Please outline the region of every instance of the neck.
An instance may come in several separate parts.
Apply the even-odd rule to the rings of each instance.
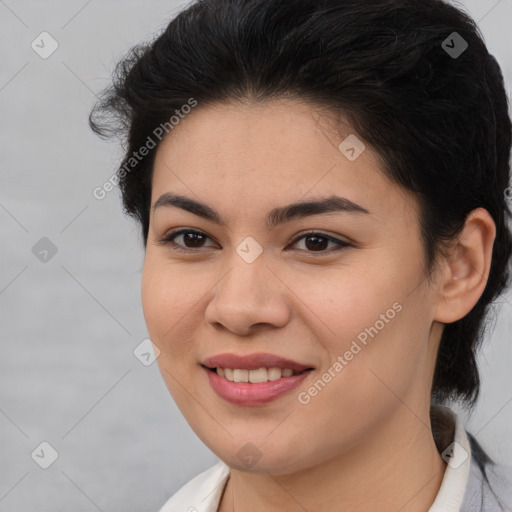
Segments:
[[[428,412],[420,420],[406,407],[400,406],[394,415],[376,429],[377,434],[346,451],[317,465],[292,474],[274,476],[269,473],[261,474],[232,470],[221,501],[219,512],[263,512],[319,510],[330,512],[349,510],[360,512],[388,511],[413,512],[427,512],[438,494],[446,466],[437,449],[432,434]]]

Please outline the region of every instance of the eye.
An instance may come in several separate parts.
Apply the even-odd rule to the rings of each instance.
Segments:
[[[174,232],[170,232],[157,242],[162,245],[172,245],[174,250],[186,252],[198,252],[193,249],[196,248],[201,248],[204,241],[209,238],[205,233],[191,229],[181,229]],[[183,237],[183,242],[192,244],[190,246],[186,246],[184,247],[174,241],[179,237]]]
[[[293,245],[302,240],[304,240],[304,244],[306,248],[312,250],[306,250],[306,252],[321,253],[317,255],[329,254],[353,245],[351,244],[320,232],[310,231],[311,232],[304,233],[296,237],[292,242]],[[334,250],[325,251],[329,243],[334,243]]]
[[[329,254],[353,245],[323,233],[314,231],[302,234],[292,239],[292,246],[303,239],[306,249],[300,249],[298,250],[320,255]],[[173,250],[184,252],[199,252],[195,250],[204,247],[204,242],[210,238],[203,232],[192,229],[185,228],[167,234],[162,239],[157,242],[161,245],[172,245]],[[334,244],[334,250],[325,251],[329,243]],[[181,237],[185,245],[179,244],[174,241]]]

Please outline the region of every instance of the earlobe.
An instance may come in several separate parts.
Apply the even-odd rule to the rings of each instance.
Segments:
[[[484,290],[488,279],[492,257],[492,251],[496,233],[496,226],[488,211],[482,208],[477,208],[468,215],[463,230],[455,241],[449,257],[445,258],[443,262],[443,271],[440,276],[439,287],[439,300],[436,306],[434,320],[444,323],[452,323],[466,316],[478,301]]]

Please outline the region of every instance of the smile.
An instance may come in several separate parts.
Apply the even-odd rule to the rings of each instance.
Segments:
[[[248,407],[262,406],[284,396],[298,386],[312,373],[314,369],[307,369],[297,373],[290,369],[270,368],[262,368],[250,370],[245,369],[215,368],[209,368],[202,366],[203,370],[207,376],[210,387],[222,399],[232,404]]]
[[[290,377],[293,375],[297,375],[303,372],[298,372],[288,368],[283,369],[275,367],[254,369],[250,370],[244,369],[237,369],[217,367],[211,370],[214,371],[220,376],[231,382],[244,383],[263,383],[269,381],[275,381],[284,377]]]

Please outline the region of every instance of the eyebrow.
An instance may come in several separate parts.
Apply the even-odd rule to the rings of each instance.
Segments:
[[[341,212],[370,214],[368,210],[346,198],[341,197],[334,195],[328,197],[302,202],[297,202],[285,206],[272,209],[269,213],[267,219],[267,226],[271,229],[280,224],[283,224],[297,218],[304,218],[309,216],[327,213],[334,213]],[[210,206],[206,204],[181,195],[177,195],[170,193],[163,193],[153,205],[153,211],[161,207],[176,207],[187,211],[191,213],[220,225],[226,224],[219,213]]]

